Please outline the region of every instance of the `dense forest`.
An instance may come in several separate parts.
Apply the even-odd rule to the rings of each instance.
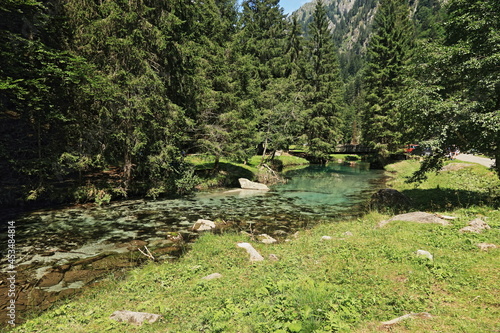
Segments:
[[[244,162],[259,151],[269,153],[300,145],[313,160],[325,161],[339,143],[363,143],[379,150],[376,159],[382,163],[408,143],[424,143],[437,152],[425,161],[417,178],[440,163],[447,147],[455,145],[462,150],[474,149],[500,160],[500,3],[496,0],[407,1],[403,0],[355,1],[341,12],[337,7],[338,24],[332,29],[332,3],[315,2],[311,17],[285,16],[278,0],[223,0],[190,1],[124,0],[87,1],[83,0],[0,0],[0,184],[2,189],[0,205],[16,205],[28,201],[88,201],[135,195],[157,196],[189,193],[197,183],[193,167],[183,158],[187,154],[210,154],[217,161],[223,158]],[[348,43],[345,36],[353,29],[353,22],[364,22],[356,35],[362,37]],[[373,11],[372,24],[366,21]]]

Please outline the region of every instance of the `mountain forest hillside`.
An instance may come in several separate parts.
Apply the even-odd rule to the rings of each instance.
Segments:
[[[330,28],[336,45],[339,49],[339,54],[342,66],[344,77],[355,75],[361,69],[363,60],[366,54],[366,47],[371,33],[375,15],[380,1],[378,0],[324,0],[323,2],[326,10]],[[445,8],[446,0],[410,0],[408,4],[410,8],[410,15],[416,27],[416,33],[418,38],[435,39],[443,36],[444,30],[443,24],[446,13]],[[311,1],[302,6],[292,14],[301,24],[303,30],[307,33],[309,25],[311,21],[315,6],[315,1]]]
[[[444,3],[436,0],[362,0],[316,1],[287,18],[277,0],[220,0],[193,1],[121,0],[94,1],[70,0],[0,0],[0,206],[5,207],[23,206],[30,203],[101,202],[132,196],[156,197],[190,193],[198,183],[198,174],[184,156],[191,154],[209,155],[215,160],[213,174],[217,174],[221,159],[245,163],[256,154],[274,156],[273,151],[299,148],[314,162],[325,163],[338,144],[366,144],[379,152],[370,159],[373,165],[383,165],[410,143],[425,143],[435,152],[423,165],[415,180],[424,177],[426,171],[439,166],[446,150],[453,146],[462,150],[475,149],[498,160],[500,156],[499,2],[495,0],[450,0]]]

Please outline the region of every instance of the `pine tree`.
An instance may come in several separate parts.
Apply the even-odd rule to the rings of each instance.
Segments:
[[[409,17],[409,8],[405,0],[382,0],[375,17],[375,29],[368,45],[368,62],[365,69],[364,86],[366,97],[366,104],[363,122],[363,141],[380,149],[381,155],[395,150],[400,141],[401,135],[398,129],[398,122],[399,116],[396,112],[394,101],[397,100],[404,85],[402,72],[410,57],[410,53],[413,41],[413,29]]]
[[[89,111],[98,125],[90,140],[100,143],[101,151],[96,153],[103,154],[106,164],[122,166],[123,173],[123,194],[127,193],[133,180],[151,179],[155,182],[164,179],[154,187],[161,188],[160,192],[175,191],[174,179],[179,176],[179,170],[173,167],[173,163],[180,155],[178,148],[185,134],[180,128],[187,128],[187,121],[183,114],[183,110],[168,99],[167,91],[170,65],[179,53],[171,41],[168,34],[183,23],[172,14],[172,9],[162,2],[124,1],[120,0],[91,4],[77,0],[66,3],[71,28],[74,34],[72,46],[75,52],[83,56],[96,66],[99,79],[94,81],[88,89],[93,90],[94,102]]]
[[[341,80],[338,62],[331,32],[329,28],[324,6],[321,1],[317,1],[312,21],[309,27],[311,38],[309,43],[310,52],[309,57],[309,67],[306,74],[309,88],[306,99],[305,132],[309,153],[322,160],[326,160],[327,156],[341,140],[343,109],[343,84]]]

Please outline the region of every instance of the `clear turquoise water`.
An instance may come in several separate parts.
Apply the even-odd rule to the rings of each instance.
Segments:
[[[67,255],[40,257],[41,252],[53,251],[60,253],[82,253],[84,257],[99,254],[99,251],[109,251],[115,244],[137,239],[152,242],[164,239],[168,233],[175,232],[183,233],[187,239],[194,235],[189,229],[197,219],[222,219],[232,225],[234,229],[274,235],[286,235],[311,225],[322,219],[355,214],[359,212],[359,205],[380,187],[382,172],[370,170],[364,165],[351,166],[336,164],[325,166],[310,166],[284,173],[289,182],[273,186],[269,192],[253,191],[221,191],[206,193],[200,193],[190,198],[170,200],[133,200],[116,202],[106,206],[100,207],[90,205],[39,211],[25,215],[16,220],[16,242],[18,257],[23,259],[18,264],[40,260],[60,260],[49,264],[61,264],[68,260]],[[6,240],[2,239],[2,243],[6,245]],[[6,263],[0,261],[1,267]]]

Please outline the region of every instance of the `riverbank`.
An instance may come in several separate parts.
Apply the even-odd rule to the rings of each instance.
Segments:
[[[270,185],[282,180],[279,174],[283,169],[298,166],[305,166],[309,165],[309,161],[304,158],[286,154],[282,154],[270,160],[263,160],[261,156],[254,156],[246,163],[238,163],[224,159],[222,159],[216,162],[215,157],[210,155],[188,155],[185,160],[194,166],[196,173],[199,178],[199,183],[196,188],[201,191],[209,189],[225,187],[239,187],[238,178],[244,178]]]
[[[141,198],[150,199],[179,197],[179,194],[172,193],[169,197],[164,192],[161,196],[153,191],[147,192],[142,189],[137,188],[125,196],[121,186],[121,170],[115,167],[105,171],[84,175],[83,180],[77,181],[76,175],[41,187],[39,192],[33,191],[29,194],[23,193],[25,186],[21,184],[0,184],[0,228],[5,223],[24,213],[37,210],[74,205],[87,204],[106,205],[112,202]],[[284,154],[266,162],[265,166],[261,166],[262,156],[254,156],[246,163],[242,163],[221,159],[215,168],[215,157],[207,155],[188,155],[185,159],[186,165],[195,170],[182,186],[186,188],[184,195],[196,191],[203,191],[216,188],[233,187],[239,187],[238,178],[244,178],[269,184],[281,180],[278,173],[283,169],[298,166],[309,166],[309,161],[304,158]]]
[[[493,197],[488,201],[485,193],[493,193],[498,186],[493,174],[481,166],[451,166],[417,187],[404,183],[404,176],[417,167],[415,162],[405,161],[390,166],[391,185],[413,199],[413,209],[429,208],[428,212],[457,217],[447,226],[394,221],[382,228],[376,228],[377,224],[391,216],[374,212],[367,213],[364,217],[347,221],[326,221],[315,228],[297,233],[286,242],[266,245],[255,241],[249,235],[230,232],[221,235],[205,234],[193,245],[193,249],[177,262],[151,263],[118,279],[111,277],[92,290],[87,290],[79,297],[60,305],[16,328],[15,332],[99,332],[103,331],[152,332],[164,331],[177,332],[267,332],[271,331],[286,332],[372,332],[382,328],[384,322],[411,313],[422,314],[392,325],[391,331],[401,332],[444,331],[484,332],[498,329],[499,306],[497,298],[500,288],[498,277],[499,249],[482,250],[475,244],[499,242],[500,215]],[[110,320],[109,316],[116,310],[142,311],[160,314],[163,318],[158,322],[140,327]],[[491,228],[480,234],[459,232],[470,221],[478,217],[486,221]],[[250,242],[266,260],[251,263],[244,249],[236,245],[241,242]],[[415,255],[419,249],[433,254],[433,260]],[[211,281],[203,278],[215,272],[222,276]],[[425,202],[429,194],[434,194],[430,203]]]

